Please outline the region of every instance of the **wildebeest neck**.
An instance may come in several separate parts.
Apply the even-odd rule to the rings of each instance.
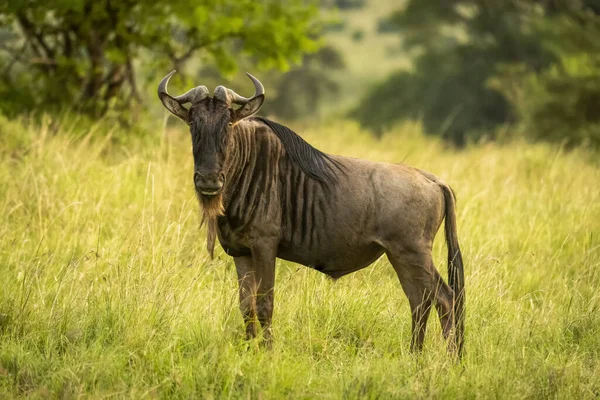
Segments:
[[[242,122],[235,126],[225,168],[227,177],[226,198],[230,199],[233,195],[261,193],[267,195],[272,187],[278,180],[276,173],[279,169],[292,168],[298,169],[310,179],[322,182],[325,186],[337,184],[337,175],[341,170],[341,166],[330,156],[313,147],[288,128],[265,118],[258,117]]]
[[[339,172],[340,165],[330,156],[313,147],[298,135],[287,127],[262,117],[256,117],[255,119],[265,124],[277,137],[281,142],[287,153],[291,162],[295,163],[303,172],[311,178],[326,183],[333,184],[337,181],[337,177],[336,173]]]
[[[224,190],[225,206],[237,198],[241,197],[253,204],[251,200],[263,192],[267,198],[274,181],[274,171],[282,154],[282,145],[273,135],[268,132],[268,128],[251,120],[242,122],[234,127],[227,155],[225,167],[226,182]]]
[[[306,180],[324,188],[336,185],[337,175],[341,169],[336,160],[311,146],[291,130],[281,125],[263,118],[253,118],[237,124],[234,128],[228,150],[225,171],[226,176],[223,200],[227,218],[234,225],[240,227],[248,224],[258,215],[269,212],[270,204],[282,201],[282,191],[296,191],[293,187],[297,181],[288,179],[292,175],[296,177],[304,176]]]

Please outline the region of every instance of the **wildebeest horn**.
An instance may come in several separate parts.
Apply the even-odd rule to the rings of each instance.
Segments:
[[[170,79],[176,71],[174,70],[163,78],[160,83],[158,89],[158,93],[159,97],[166,95],[171,97],[181,104],[189,103],[194,104],[199,102],[209,95],[209,92],[206,86],[202,85],[196,87],[179,96],[172,97],[168,94],[167,90],[167,86]]]
[[[248,98],[239,95],[232,90],[227,88],[223,86],[218,86],[215,90],[214,97],[229,104],[237,104],[243,106],[249,102],[264,94],[264,87],[260,81],[249,73],[246,73],[247,75],[252,81],[255,87],[255,93],[252,97]]]

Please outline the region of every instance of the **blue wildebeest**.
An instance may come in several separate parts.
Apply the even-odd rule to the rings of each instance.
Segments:
[[[194,167],[194,184],[203,212],[203,222],[207,224],[207,245],[212,257],[216,236],[227,254],[233,256],[238,276],[240,303],[248,337],[256,337],[259,322],[265,339],[270,344],[274,291],[275,263],[277,257],[308,266],[333,278],[337,278],[368,266],[385,253],[394,269],[408,298],[412,313],[412,350],[420,350],[423,344],[427,319],[433,303],[436,307],[449,348],[460,355],[463,347],[465,294],[463,264],[456,231],[455,198],[451,188],[431,173],[404,165],[377,162],[326,154],[314,148],[288,128],[265,118],[253,117],[264,102],[264,87],[256,78],[248,74],[255,87],[255,95],[246,98],[223,86],[218,86],[211,97],[206,86],[198,86],[177,97],[167,94],[167,84],[174,71],[160,81],[157,94],[167,110],[188,124],[191,132]],[[444,218],[448,254],[449,284],[445,283],[435,267],[431,255],[434,238]]]

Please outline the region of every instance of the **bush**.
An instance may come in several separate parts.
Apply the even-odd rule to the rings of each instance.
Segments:
[[[539,74],[524,72],[524,68],[514,67],[505,72],[504,76],[491,83],[510,100],[520,122],[523,132],[532,139],[561,142],[569,146],[584,144],[600,148],[600,91],[600,57],[585,55],[569,57]]]
[[[591,13],[557,17],[546,20],[538,20],[534,26],[544,45],[556,55],[557,61],[541,71],[536,73],[522,64],[502,67],[497,77],[491,80],[489,86],[501,93],[510,101],[514,114],[518,119],[525,134],[535,140],[544,140],[563,143],[569,146],[586,144],[600,149],[600,45],[597,39],[600,38],[600,17]]]
[[[477,140],[497,125],[511,120],[509,105],[502,95],[485,85],[493,70],[494,59],[470,47],[461,47],[445,54],[429,53],[419,58],[413,71],[400,71],[372,89],[351,114],[355,118],[364,126],[377,132],[388,129],[399,121],[410,119],[422,120],[426,133],[437,134],[459,145],[463,144],[470,140]]]
[[[534,2],[519,0],[508,2],[482,2],[475,0],[451,0],[440,2],[429,0],[409,0],[404,8],[382,20],[378,29],[382,32],[400,31],[405,51],[414,56],[414,68],[409,71],[400,71],[371,91],[352,114],[366,127],[379,131],[405,119],[421,119],[427,132],[440,135],[460,145],[470,140],[478,140],[483,134],[494,135],[498,126],[517,123],[532,139],[564,142],[569,145],[589,144],[596,147],[600,141],[600,46],[600,9],[596,1],[552,2]]]

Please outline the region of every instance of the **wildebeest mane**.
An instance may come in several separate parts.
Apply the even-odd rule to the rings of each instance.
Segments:
[[[305,174],[314,179],[325,183],[332,184],[337,182],[337,171],[341,170],[341,165],[329,155],[315,148],[308,143],[296,133],[287,127],[263,117],[254,117],[254,119],[261,121],[269,127],[279,138],[292,162],[296,164]]]

